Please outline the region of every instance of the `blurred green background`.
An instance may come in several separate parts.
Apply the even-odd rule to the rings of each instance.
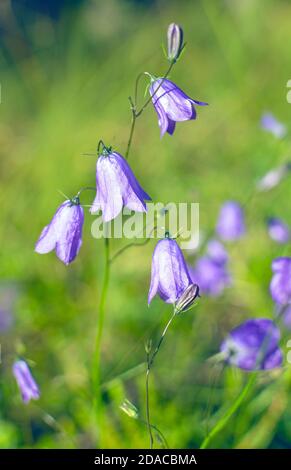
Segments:
[[[125,152],[130,122],[128,96],[132,94],[136,75],[144,70],[161,76],[168,67],[161,48],[169,22],[175,21],[183,26],[187,48],[170,77],[192,97],[210,103],[209,108],[199,109],[197,121],[178,124],[174,137],[166,136],[160,140],[156,114],[150,106],[138,121],[129,162],[142,185],[156,201],[200,202],[200,228],[205,234],[214,229],[220,204],[226,199],[246,201],[258,177],[290,157],[288,139],[279,141],[259,128],[261,112],[269,110],[289,126],[290,107],[286,100],[286,83],[290,77],[290,31],[291,5],[288,0],[199,0],[195,1],[179,0],[140,2],[121,0],[90,0],[75,2],[20,2],[5,0],[0,5],[1,48],[0,163],[1,191],[0,310],[9,318],[1,332],[0,447],[68,448],[96,447],[96,433],[90,387],[90,379],[104,261],[102,240],[94,240],[90,231],[94,218],[87,211],[81,252],[75,262],[66,268],[53,253],[43,256],[34,253],[35,241],[63,199],[58,189],[72,197],[82,185],[95,185],[95,158],[80,156],[84,152],[93,152],[100,138],[121,152]],[[221,370],[205,361],[218,351],[221,340],[230,329],[249,317],[261,316],[272,317],[273,307],[268,291],[272,257],[290,253],[289,248],[279,248],[267,237],[264,221],[268,215],[277,215],[290,222],[290,182],[287,178],[276,190],[256,196],[246,207],[248,230],[243,240],[229,247],[234,284],[218,299],[203,298],[195,309],[176,319],[157,358],[151,379],[152,422],[164,432],[171,448],[198,447],[206,433],[240,391],[246,374],[234,369]],[[172,310],[158,299],[147,307],[151,257],[155,241],[141,248],[132,248],[117,260],[112,269],[102,348],[102,390],[106,417],[102,437],[103,447],[148,447],[147,427],[122,412],[119,407],[125,398],[130,399],[145,417],[144,369],[144,343],[149,336],[156,342]],[[254,393],[211,444],[215,447],[291,447],[290,368],[285,364],[283,371],[262,375]],[[41,399],[26,406],[22,404],[10,367],[18,354],[27,360],[41,389]],[[113,250],[123,246],[127,241],[115,240]],[[92,194],[86,194],[87,204],[92,203]],[[195,253],[187,258],[193,263]]]

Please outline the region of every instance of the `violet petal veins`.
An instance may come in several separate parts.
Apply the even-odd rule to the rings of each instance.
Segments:
[[[91,209],[91,213],[95,213],[101,210],[104,222],[108,222],[118,216],[124,206],[131,210],[139,212],[146,212],[146,206],[145,200],[151,200],[150,196],[146,193],[140,185],[127,162],[122,155],[116,152],[112,152],[107,155],[102,155],[97,159],[96,174],[96,179],[97,193]]]
[[[82,242],[82,232],[84,220],[84,212],[79,203],[72,202],[71,200],[66,200],[58,209],[55,214],[49,225],[44,228],[35,246],[35,251],[40,254],[44,254],[49,252],[55,250],[57,257],[66,265],[70,264],[76,257],[80,249]]]
[[[152,301],[153,297],[157,294],[167,303],[176,303],[188,287],[192,282],[182,252],[177,243],[174,239],[166,238],[165,239],[159,240],[156,246],[152,257],[151,280],[148,298],[148,304]]]
[[[161,137],[167,132],[171,135],[174,133],[176,122],[178,122],[196,119],[196,114],[195,105],[203,106],[209,104],[204,102],[194,100],[185,94],[176,84],[171,81],[166,79],[159,78],[154,80],[153,80],[150,86],[150,93],[152,97],[152,101],[155,109],[158,115],[158,121],[161,133]]]

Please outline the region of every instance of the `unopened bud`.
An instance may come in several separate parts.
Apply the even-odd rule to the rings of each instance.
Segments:
[[[120,405],[120,409],[125,413],[131,418],[136,419],[138,418],[138,409],[127,399],[125,399],[123,403]]]
[[[146,354],[150,354],[152,347],[152,340],[150,339],[146,341],[145,346],[145,350]]]
[[[189,309],[194,303],[197,297],[199,297],[199,286],[196,284],[190,284],[185,290],[182,294],[178,300],[175,305],[175,311],[177,314],[181,312]]]
[[[183,32],[182,28],[178,25],[174,23],[171,23],[168,28],[167,36],[168,42],[168,59],[175,62],[178,59],[181,52],[183,48]]]

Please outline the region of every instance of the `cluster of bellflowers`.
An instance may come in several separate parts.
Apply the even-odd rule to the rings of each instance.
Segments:
[[[150,195],[144,190],[124,156],[100,140],[97,148],[96,177],[96,195],[90,208],[91,215],[101,211],[103,222],[110,222],[118,216],[124,207],[132,211],[141,212],[147,211],[146,201],[151,199]],[[149,294],[149,303],[157,293],[165,302],[173,304],[175,313],[179,313],[188,310],[194,303],[199,294],[199,288],[192,280],[182,253],[176,241],[165,232],[165,238],[158,242],[153,254],[151,280]],[[57,209],[50,222],[43,229],[35,245],[35,253],[46,254],[54,251],[58,259],[66,265],[70,265],[77,257],[81,250],[84,220],[84,208],[81,201],[83,191],[90,188],[84,187],[74,197],[66,199]],[[150,80],[149,92],[153,107],[157,114],[161,137],[166,133],[173,135],[177,122],[196,120],[197,115],[195,106],[205,106],[207,103],[193,99],[189,96],[177,85],[166,77],[160,78],[152,74],[146,73]],[[25,404],[31,399],[39,399],[39,390],[25,361],[21,360],[16,362],[12,368]],[[184,47],[182,29],[176,24],[172,23],[168,28],[167,36],[168,48],[168,56],[171,66],[178,60]]]
[[[280,346],[281,333],[278,325],[281,320],[287,328],[291,329],[291,257],[277,257],[272,262],[272,275],[270,285],[270,293],[274,304],[275,320],[264,318],[249,319],[233,329],[221,344],[220,351],[220,357],[228,364],[246,371],[263,370],[268,370],[281,367],[283,362],[283,355]],[[267,172],[257,183],[256,188],[258,192],[266,192],[274,189],[290,174],[291,164],[287,162]],[[268,235],[272,240],[281,245],[290,242],[290,228],[280,217],[269,217],[266,222]],[[227,215],[225,220],[222,216],[217,225],[217,232],[223,232],[224,221],[227,220],[226,225],[232,225],[231,220],[237,220],[237,224],[227,235],[225,240],[234,240],[238,236],[243,236],[245,231],[242,215],[242,209],[232,210],[232,215]],[[277,120],[272,113],[264,113],[261,119],[261,128],[270,133],[277,139],[283,139],[287,133],[286,125]],[[223,208],[220,215],[223,215]]]
[[[157,294],[163,302],[173,305],[175,315],[186,311],[192,307],[200,296],[219,296],[232,282],[229,266],[227,244],[236,242],[244,236],[246,232],[244,211],[241,205],[235,201],[226,201],[221,208],[216,226],[216,237],[208,241],[205,254],[199,258],[193,266],[187,264],[177,241],[166,232],[164,238],[158,241],[152,256],[151,277],[148,298],[149,305]],[[139,182],[127,160],[122,154],[100,140],[97,148],[96,177],[96,194],[90,209],[91,215],[101,211],[103,222],[110,222],[118,216],[124,207],[137,212],[147,212],[146,201],[152,199]],[[247,371],[272,369],[281,366],[283,356],[279,345],[280,331],[275,321],[265,318],[252,318],[233,328],[221,344],[220,351],[225,363]],[[68,266],[75,260],[81,250],[84,219],[84,208],[81,201],[83,191],[89,188],[83,188],[73,198],[65,200],[57,209],[50,222],[43,229],[35,245],[35,251],[41,255],[54,251],[59,260]],[[153,107],[157,114],[161,137],[167,133],[173,136],[177,122],[196,120],[197,115],[196,106],[206,106],[206,102],[196,100],[187,95],[177,84],[165,77],[160,77],[147,73],[150,80],[149,91]],[[291,327],[291,258],[276,258],[272,265],[273,273],[270,288],[277,316],[289,319]],[[40,397],[39,389],[26,362],[20,359],[13,366],[13,372],[25,404]],[[168,59],[172,65],[178,60],[184,47],[182,29],[173,22],[168,29]],[[291,164],[287,163],[268,172],[257,184],[257,191],[267,191],[277,186],[291,170]],[[279,219],[273,217],[267,221],[268,231],[271,238],[279,243],[287,243],[290,238],[289,228]],[[278,138],[284,138],[287,128],[269,113],[262,116],[261,127]]]

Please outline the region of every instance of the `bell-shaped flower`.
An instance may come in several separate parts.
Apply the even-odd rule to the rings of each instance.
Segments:
[[[75,197],[74,199],[65,201],[57,210],[52,220],[43,230],[36,244],[35,249],[36,253],[44,254],[55,250],[57,256],[63,263],[67,265],[75,259],[80,249],[82,242],[82,231],[84,219],[84,213],[83,209],[80,205],[79,198]]]
[[[37,400],[40,396],[39,388],[34,379],[27,364],[24,360],[17,360],[13,365],[12,371],[14,376],[16,380],[21,393],[23,402],[28,403],[32,399]]]
[[[192,120],[196,119],[196,112],[194,104],[202,106],[207,105],[207,103],[195,100],[186,95],[175,83],[167,79],[158,78],[153,80],[150,86],[150,93],[152,97],[152,101],[155,109],[158,115],[158,121],[161,133],[161,138],[167,131],[171,136],[175,129],[176,122]]]
[[[273,276],[270,285],[270,289],[271,295],[275,303],[283,306],[291,303],[291,257],[279,257],[273,260],[272,265]]]
[[[146,212],[146,205],[145,200],[151,200],[150,196],[143,190],[132,171],[129,165],[122,155],[116,152],[108,151],[98,157],[96,169],[96,178],[97,194],[90,210],[92,214],[101,210],[104,222],[108,222],[118,216],[124,206],[133,211],[142,212]]]
[[[240,238],[244,235],[245,231],[244,213],[242,208],[237,202],[233,201],[226,201],[221,208],[216,228],[217,233],[222,240],[227,241],[232,241],[236,240]]]
[[[232,330],[222,344],[220,349],[223,354],[224,359],[227,363],[248,371],[273,369],[281,366],[283,358],[281,350],[279,346],[280,331],[273,321],[269,319],[259,318],[248,320]]]
[[[158,241],[152,256],[151,279],[150,287],[148,297],[148,304],[152,301],[153,297],[157,294],[167,303],[175,304],[186,290],[192,282],[181,250],[175,240],[170,238],[165,238]]]
[[[287,224],[280,219],[278,218],[273,217],[268,219],[267,223],[268,233],[271,239],[275,241],[280,244],[287,244],[290,239],[290,230]]]

